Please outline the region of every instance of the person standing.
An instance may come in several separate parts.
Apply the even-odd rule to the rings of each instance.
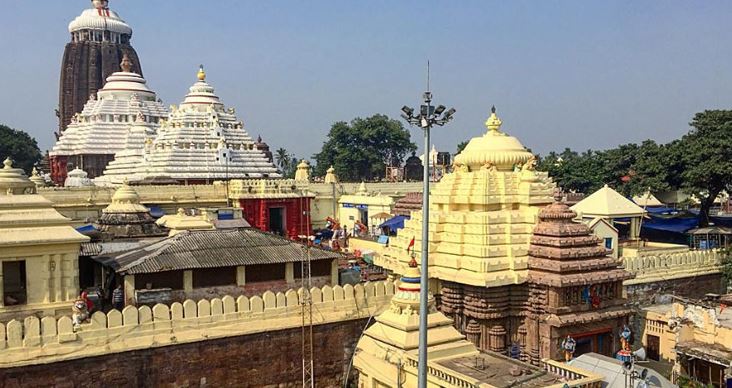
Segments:
[[[116,288],[113,290],[112,295],[112,304],[114,309],[121,311],[124,307],[124,294],[123,289],[121,284],[118,284]]]

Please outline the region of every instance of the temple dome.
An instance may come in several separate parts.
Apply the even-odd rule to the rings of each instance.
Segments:
[[[324,179],[324,183],[329,184],[333,184],[338,183],[338,180],[336,175],[335,174],[335,170],[333,166],[332,165],[327,169],[326,174]]]
[[[32,171],[32,175],[29,179],[37,186],[35,187],[42,187],[46,186],[46,182],[44,178],[40,176],[37,169],[34,167]]]
[[[186,105],[204,104],[207,105],[212,104],[219,105],[223,105],[220,100],[220,98],[216,95],[213,87],[205,81],[206,75],[205,71],[203,69],[203,65],[201,65],[197,74],[198,81],[189,88],[189,93],[185,96],[184,100],[180,105],[182,107]]]
[[[122,34],[132,35],[132,28],[115,12],[110,10],[107,6],[108,1],[93,0],[92,3],[92,8],[84,10],[82,13],[69,23],[68,28],[69,32],[73,32],[83,30],[94,30],[109,31]]]
[[[308,162],[304,159],[297,165],[297,169],[295,175],[295,180],[298,181],[309,181],[310,177],[309,170],[310,170],[310,166]]]
[[[480,169],[482,167],[489,167],[494,166],[499,170],[509,170],[513,169],[515,165],[525,163],[534,156],[522,145],[518,139],[499,130],[503,122],[497,116],[493,106],[491,115],[485,123],[488,130],[483,136],[471,139],[462,152],[455,157],[455,165],[467,165],[471,171]]]
[[[88,174],[84,170],[80,170],[78,167],[68,173],[64,185],[66,187],[77,187],[94,186],[93,182],[88,178]]]
[[[0,171],[0,195],[11,194],[15,194],[36,193],[36,186],[24,173],[22,169],[12,167],[12,161],[8,156],[3,163],[4,167]]]
[[[122,186],[119,187],[112,196],[110,205],[103,209],[103,213],[145,213],[150,212],[148,208],[140,204],[140,198],[137,192],[125,181]]]
[[[122,94],[138,99],[141,98],[150,100],[154,100],[156,96],[154,92],[149,89],[146,84],[146,80],[139,74],[132,72],[132,64],[128,56],[124,55],[120,65],[120,71],[112,73],[110,76],[106,78],[105,84],[102,89],[97,92],[97,97],[101,99],[110,96]]]

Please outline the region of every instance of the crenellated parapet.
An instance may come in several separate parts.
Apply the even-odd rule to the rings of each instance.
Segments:
[[[88,322],[75,329],[70,316],[40,318],[33,316],[0,324],[0,367],[10,367],[59,361],[191,342],[293,328],[301,326],[302,296],[305,290],[301,288],[275,293],[268,291],[261,295],[204,299],[198,301],[188,300],[178,303],[136,307],[128,306],[121,311],[95,312]],[[395,290],[393,282],[375,282],[355,285],[313,288],[309,292],[313,302],[313,324],[317,325],[364,318],[380,313],[387,308]]]
[[[229,198],[234,199],[257,198],[298,198],[304,195],[309,196],[315,195],[307,193],[308,181],[300,181],[293,179],[237,179],[229,181]]]
[[[624,281],[624,286],[643,284],[711,274],[717,274],[721,272],[721,263],[722,255],[716,250],[704,250],[694,251],[686,249],[679,251],[674,251],[667,253],[657,253],[653,255],[641,255],[634,257],[623,257],[622,260],[626,270],[634,274],[636,278]]]

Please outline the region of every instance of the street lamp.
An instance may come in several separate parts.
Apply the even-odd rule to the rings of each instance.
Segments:
[[[423,94],[424,103],[420,107],[419,114],[415,116],[414,109],[407,106],[402,107],[402,116],[409,124],[422,128],[424,132],[424,152],[422,208],[422,232],[421,263],[419,323],[418,388],[427,388],[427,329],[428,303],[428,237],[429,215],[429,168],[430,130],[432,126],[442,126],[451,120],[456,110],[451,108],[445,112],[446,107],[442,105],[435,107],[431,105],[432,94],[429,90]]]

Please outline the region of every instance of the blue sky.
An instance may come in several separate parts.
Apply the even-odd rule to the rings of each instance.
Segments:
[[[209,81],[227,106],[235,107],[251,136],[261,135],[274,148],[283,147],[305,158],[318,151],[332,122],[382,113],[398,118],[401,105],[417,105],[425,84],[425,63],[431,61],[432,87],[436,102],[457,108],[454,122],[433,132],[437,148],[453,152],[458,142],[484,133],[483,123],[493,103],[504,122],[503,129],[538,153],[570,147],[578,150],[601,149],[649,138],[664,142],[686,133],[692,113],[708,108],[729,108],[732,97],[732,2],[646,1],[459,1],[264,1],[110,0],[110,4],[134,28],[132,43],[140,56],[145,78],[166,104],[178,104],[194,81],[198,64],[205,64]],[[3,87],[0,96],[0,122],[30,132],[44,150],[52,146],[58,92],[59,64],[68,39],[67,24],[91,3],[86,0],[46,0],[39,2],[4,0],[0,21]],[[413,136],[421,146],[421,133],[412,129]]]

